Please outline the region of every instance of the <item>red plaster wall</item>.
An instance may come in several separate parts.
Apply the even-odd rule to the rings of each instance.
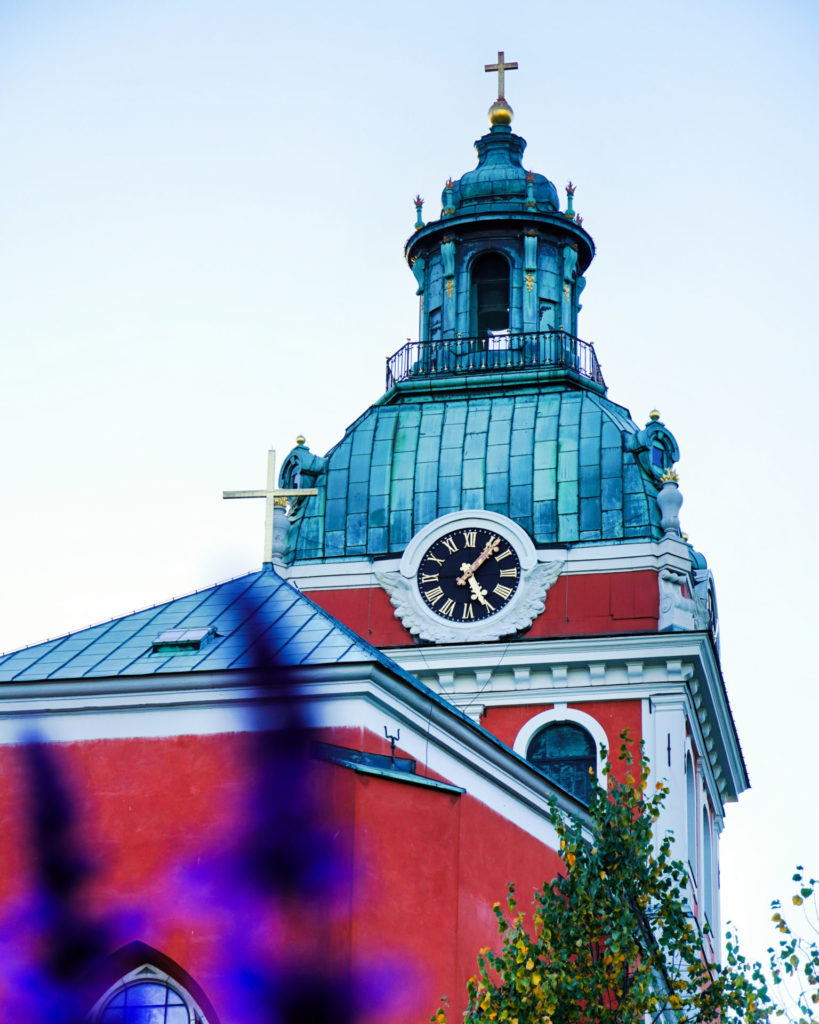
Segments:
[[[657,574],[651,569],[630,572],[577,575],[562,575],[549,590],[544,611],[535,621],[526,635],[529,639],[544,636],[603,634],[656,631],[659,614],[659,596]]]
[[[379,587],[371,588],[350,588],[338,590],[305,591],[306,596],[369,642],[378,647],[411,645],[415,642],[412,636],[395,616],[395,611],[386,592]]]
[[[228,906],[218,893],[224,883],[214,876],[216,858],[235,845],[249,788],[245,756],[249,737],[234,735],[157,739],[106,740],[47,745],[58,778],[69,796],[75,820],[72,839],[92,868],[77,900],[80,913],[107,918],[112,938],[112,951],[136,939],[170,956],[194,976],[215,1003],[213,979],[224,959],[223,938],[231,934],[236,906]],[[33,894],[35,857],[30,845],[28,807],[33,795],[28,788],[23,747],[0,746],[0,835],[0,922],[14,911],[23,911],[24,935]],[[14,983],[9,971],[0,970],[0,1006],[3,980]]]
[[[247,756],[254,737],[234,735],[115,740],[49,745],[60,777],[72,797],[77,817],[76,840],[95,867],[78,901],[83,913],[107,917],[112,929],[112,951],[136,939],[171,957],[200,984],[224,1023],[228,1023],[236,996],[227,981],[249,951],[267,950],[267,963],[281,962],[282,949],[346,966],[351,963],[365,982],[375,984],[360,1024],[413,1024],[428,1018],[446,992],[456,1021],[465,1004],[466,979],[475,972],[477,949],[496,941],[492,902],[503,899],[507,882],[515,880],[523,898],[554,875],[558,862],[554,853],[472,797],[362,774],[334,765],[314,761],[315,791],[322,795],[324,816],[342,871],[334,902],[267,904],[229,873],[253,776]],[[26,811],[29,801],[21,747],[0,747],[0,926],[25,904],[32,878]],[[358,728],[321,733],[329,741],[382,753],[390,749],[385,740]],[[0,968],[0,1006],[5,1004],[3,984],[14,984],[12,969]],[[28,931],[21,929],[18,947],[22,952]]]
[[[535,638],[550,636],[611,634],[656,631],[659,612],[659,594],[656,574],[652,569],[631,572],[571,575],[560,576],[548,593],[545,611],[534,622],[526,637]],[[414,643],[413,637],[396,618],[387,594],[380,587],[306,591],[309,598],[377,647],[405,646]]]
[[[508,882],[516,882],[522,909],[528,910],[532,893],[555,875],[559,862],[556,854],[467,794],[458,795],[360,774],[356,778],[355,833],[356,865],[351,946],[354,961],[365,974],[377,964],[392,966],[395,975],[390,1005],[375,1006],[360,1024],[407,1024],[428,1019],[446,993],[456,1021],[466,1006],[466,982],[477,970],[477,951],[488,944],[497,948],[497,928],[491,905],[504,900]]]
[[[612,756],[616,778],[623,778],[626,772],[618,758],[621,744],[620,733],[627,728],[634,745],[634,752],[636,757],[642,735],[642,706],[639,700],[619,700],[578,702],[568,703],[568,707],[584,712],[596,720],[605,730],[609,752]],[[526,723],[536,715],[552,708],[552,704],[536,705],[519,705],[504,707],[487,707],[480,723],[510,747],[514,746],[515,738]]]

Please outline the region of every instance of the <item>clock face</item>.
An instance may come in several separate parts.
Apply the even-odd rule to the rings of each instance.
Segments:
[[[501,535],[488,529],[467,526],[450,531],[438,538],[427,550],[421,559],[416,578],[419,591],[427,607],[439,617],[455,622],[467,623],[484,619],[502,610],[517,591],[521,578],[521,568],[518,556],[511,544]]]

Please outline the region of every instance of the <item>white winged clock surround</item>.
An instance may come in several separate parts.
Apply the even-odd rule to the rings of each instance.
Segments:
[[[440,643],[492,641],[529,627],[536,616],[544,610],[547,591],[559,576],[564,561],[539,562],[536,549],[523,529],[507,517],[483,510],[470,510],[446,514],[433,521],[417,533],[406,548],[397,571],[374,571],[377,581],[389,595],[396,615],[410,633],[424,640]]]

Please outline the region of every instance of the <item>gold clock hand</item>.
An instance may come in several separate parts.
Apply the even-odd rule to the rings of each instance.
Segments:
[[[465,564],[461,566],[462,576],[457,579],[457,583],[463,585],[466,581],[485,561],[499,550],[500,544],[500,538],[493,535],[484,547],[482,552],[471,566],[467,567],[468,573],[465,569]]]
[[[472,576],[474,569],[469,563],[461,563],[460,569],[462,576],[456,579],[456,583],[461,586],[465,585],[468,579]]]
[[[477,601],[486,606],[486,602],[485,598],[487,593],[486,589],[482,588],[473,574],[468,577],[468,581],[472,595],[472,599]]]

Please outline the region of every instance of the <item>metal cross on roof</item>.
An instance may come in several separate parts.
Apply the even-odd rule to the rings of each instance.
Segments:
[[[504,62],[504,52],[499,50],[498,55],[497,63],[493,64],[485,65],[485,72],[498,72],[498,99],[505,99],[504,90],[504,71],[518,69],[518,62]]]
[[[246,498],[265,498],[265,534],[264,563],[272,565],[273,553],[274,510],[277,505],[286,506],[286,498],[315,496],[318,492],[315,488],[289,489],[277,488],[275,471],[276,457],[275,449],[268,452],[267,489],[236,491],[223,491],[223,499]]]

